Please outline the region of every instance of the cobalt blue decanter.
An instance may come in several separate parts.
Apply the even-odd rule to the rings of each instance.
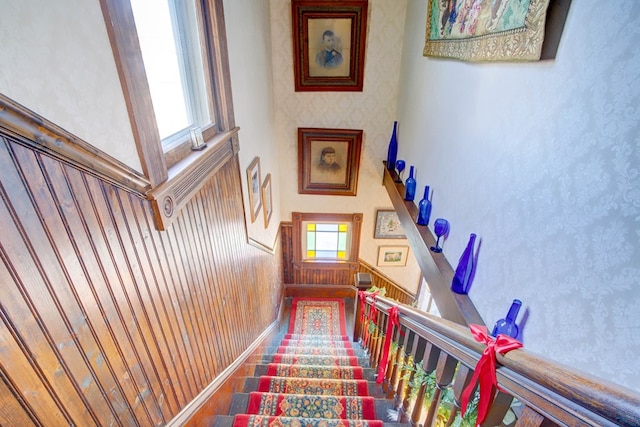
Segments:
[[[396,135],[397,127],[397,121],[394,121],[393,132],[389,144],[386,164],[386,168],[390,170],[394,170],[396,163],[398,149],[397,134]]]
[[[420,201],[418,205],[418,210],[417,225],[428,225],[432,208],[432,204],[429,198],[429,193],[430,187],[425,185],[424,197]]]
[[[521,300],[514,299],[510,308],[505,318],[498,320],[495,325],[491,334],[492,336],[497,337],[497,335],[502,334],[509,336],[513,338],[517,338],[519,330],[518,326],[516,324],[516,320],[517,316],[522,304]]]
[[[476,238],[476,234],[471,233],[467,247],[466,247],[459,260],[451,286],[452,291],[459,294],[468,294],[469,288],[471,283],[471,279],[474,268],[474,246]]]
[[[406,179],[405,184],[405,195],[404,199],[408,201],[413,201],[415,197],[416,185],[416,181],[414,177],[414,166],[410,166],[410,170],[409,177]]]

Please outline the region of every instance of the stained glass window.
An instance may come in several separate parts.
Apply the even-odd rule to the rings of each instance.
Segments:
[[[305,245],[305,259],[310,260],[348,260],[349,256],[348,250],[349,236],[349,223],[344,223],[304,222],[305,235],[303,244]]]

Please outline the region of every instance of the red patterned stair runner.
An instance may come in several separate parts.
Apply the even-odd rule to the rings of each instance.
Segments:
[[[347,336],[344,318],[344,304],[342,300],[320,299],[300,299],[294,298],[288,335],[283,339],[267,369],[267,375],[259,378],[257,391],[251,392],[246,413],[234,417],[234,427],[383,427],[383,422],[375,419],[375,402],[368,392],[368,383],[363,378],[363,369],[358,364],[358,360]]]

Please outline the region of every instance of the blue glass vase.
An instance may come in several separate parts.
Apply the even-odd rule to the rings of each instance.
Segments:
[[[414,166],[410,166],[410,170],[409,177],[406,179],[405,184],[405,195],[404,199],[408,201],[413,201],[415,197],[416,185],[416,181],[414,177]]]
[[[418,205],[418,210],[417,225],[428,225],[431,213],[432,208],[432,204],[429,198],[429,192],[430,188],[429,186],[425,186],[424,196],[422,200],[421,199]]]
[[[397,134],[397,121],[394,121],[393,132],[389,144],[386,164],[386,168],[390,170],[394,170],[396,163],[398,149]]]
[[[495,325],[491,334],[492,336],[497,337],[497,335],[502,334],[509,336],[513,338],[517,338],[519,331],[519,329],[515,322],[520,309],[522,304],[521,300],[514,299],[510,308],[505,318],[498,320]]]
[[[459,294],[468,294],[475,262],[474,255],[474,246],[477,235],[472,233],[466,247],[459,260],[454,276],[451,287],[452,291]]]

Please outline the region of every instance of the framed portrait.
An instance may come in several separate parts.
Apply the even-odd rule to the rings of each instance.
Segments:
[[[255,157],[246,171],[249,195],[249,200],[251,216],[251,222],[254,223],[261,208],[261,177],[259,157]]]
[[[395,210],[385,210],[381,209],[376,211],[376,217],[374,235],[374,239],[407,239],[397,214]]]
[[[337,2],[330,0],[292,0],[292,16],[295,86],[295,91],[362,91],[365,57],[366,29],[368,0],[350,0]]]
[[[261,188],[264,222],[265,228],[268,228],[273,209],[272,198],[271,175],[269,172],[266,176]]]
[[[316,194],[333,195],[356,196],[363,130],[298,128],[298,193],[303,194]]]
[[[386,267],[397,267],[406,266],[407,259],[409,248],[409,246],[380,246],[379,248],[377,266]]]

